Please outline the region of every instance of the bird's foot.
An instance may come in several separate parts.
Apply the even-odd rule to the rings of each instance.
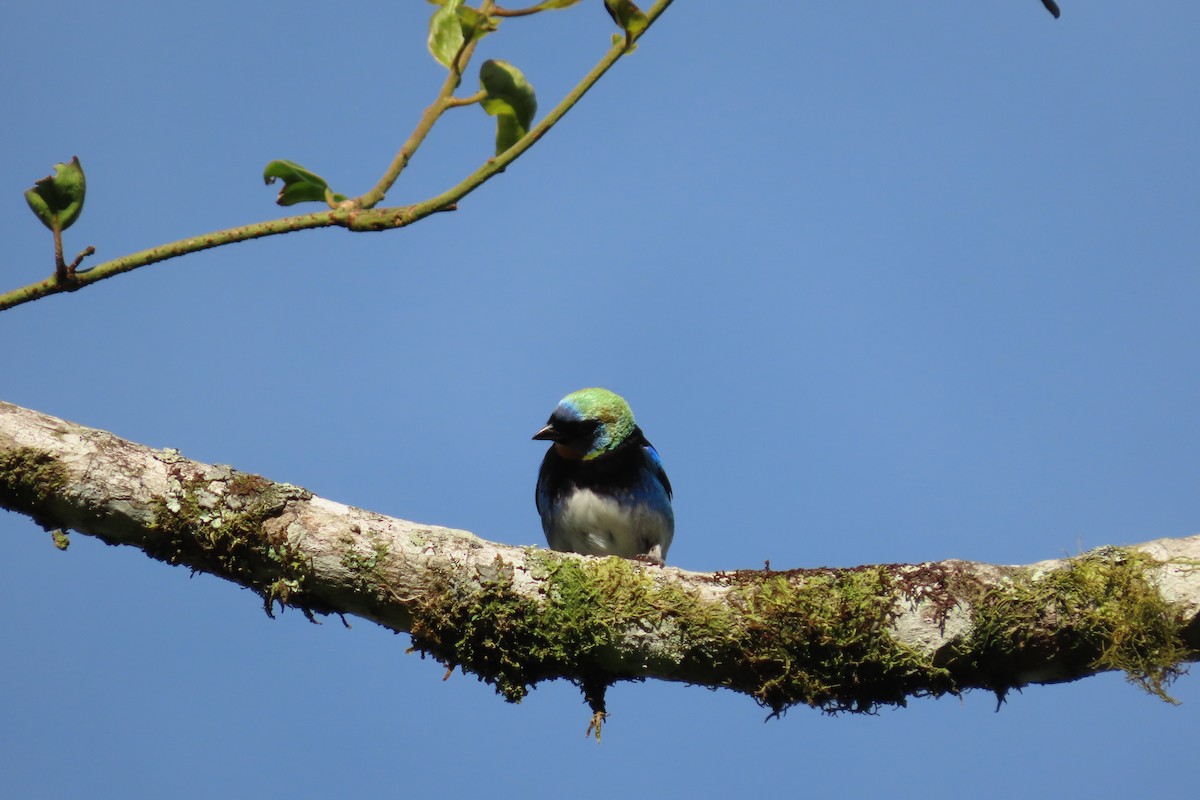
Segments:
[[[655,545],[647,553],[634,556],[633,560],[643,563],[661,567],[665,565],[661,545]]]

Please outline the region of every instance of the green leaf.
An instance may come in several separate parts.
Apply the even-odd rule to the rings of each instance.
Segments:
[[[625,30],[628,36],[636,36],[646,29],[649,24],[648,18],[632,0],[605,0],[605,6],[609,13],[618,26]]]
[[[633,54],[638,48],[637,43],[631,44],[628,41],[628,34],[624,33],[613,33],[611,36],[611,42],[613,46],[625,45],[624,54]]]
[[[288,206],[303,202],[319,201],[326,202],[330,199],[346,199],[338,195],[333,195],[324,179],[292,161],[284,160],[270,161],[264,171],[264,182],[268,185],[273,184],[277,179],[285,182],[276,199],[277,205]]]
[[[458,10],[464,0],[447,0],[431,17],[428,41],[429,51],[437,61],[447,68],[451,68],[454,59],[465,42],[463,27],[458,15]]]
[[[514,66],[507,62],[499,60],[487,60],[480,67],[480,84],[487,94],[481,102],[483,109],[490,115],[497,117],[496,155],[500,155],[528,132],[536,113],[537,105],[535,92],[522,73]]]
[[[78,157],[74,157],[69,164],[59,163],[54,166],[55,173],[36,182],[33,188],[26,191],[24,195],[29,206],[47,228],[53,231],[56,227],[60,232],[66,230],[78,219],[81,214],[86,192],[86,180]]]
[[[477,40],[498,29],[496,22],[491,18],[484,15],[476,9],[468,6],[460,6],[457,11],[464,40]]]
[[[538,4],[537,8],[544,10],[561,9],[569,7],[581,2],[581,0],[542,0],[544,1]]]

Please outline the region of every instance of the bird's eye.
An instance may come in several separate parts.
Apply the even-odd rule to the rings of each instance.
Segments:
[[[554,427],[559,430],[563,443],[590,442],[601,423],[597,420],[577,419],[553,419]]]

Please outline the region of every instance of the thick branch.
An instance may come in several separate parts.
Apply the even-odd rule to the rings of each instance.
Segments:
[[[1077,557],[1015,568],[960,561],[834,569],[704,573],[495,544],[461,531],[394,519],[313,496],[307,491],[221,466],[209,465],[0,402],[0,506],[29,515],[46,529],[71,528],[114,544],[135,545],[155,559],[218,575],[259,592],[270,610],[276,602],[312,613],[353,614],[413,635],[417,647],[492,683],[509,699],[518,699],[541,679],[567,678],[579,684],[600,712],[604,687],[617,680],[655,678],[742,691],[776,712],[801,702],[829,710],[869,710],[915,697],[984,687],[1000,694],[1028,683],[1066,681],[1115,668],[1164,698],[1166,685],[1200,649],[1200,536],[1092,551]]]

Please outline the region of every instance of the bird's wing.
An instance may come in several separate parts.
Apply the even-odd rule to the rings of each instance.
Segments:
[[[646,458],[647,466],[663,486],[669,499],[673,497],[673,490],[660,458],[654,447],[647,442],[643,448],[643,452]]]

